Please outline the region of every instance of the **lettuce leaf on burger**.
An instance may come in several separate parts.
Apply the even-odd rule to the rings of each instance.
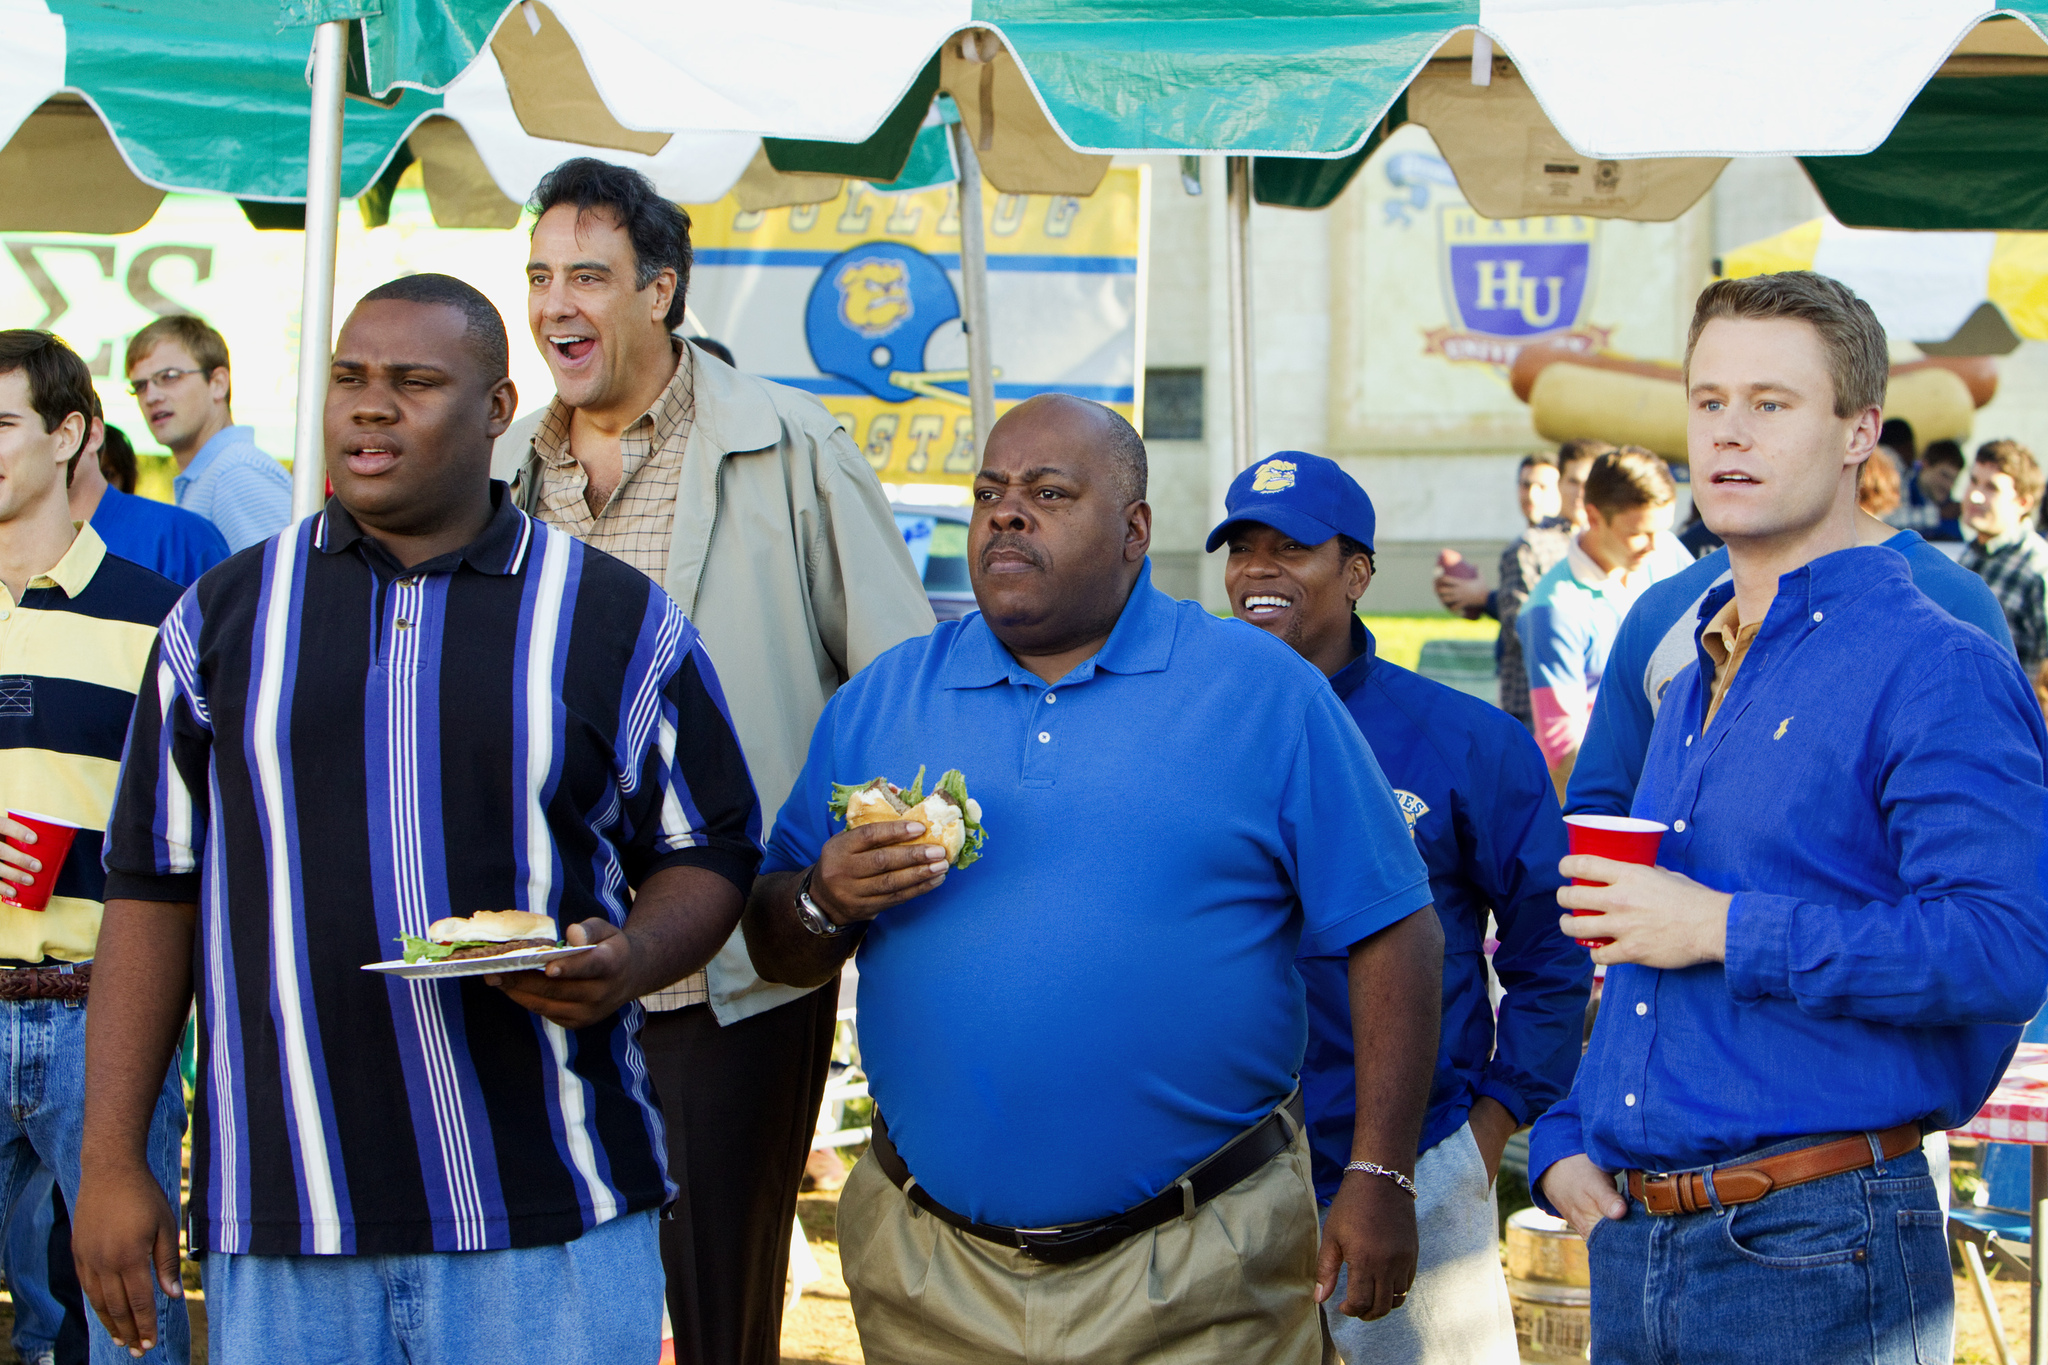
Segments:
[[[981,824],[981,807],[967,793],[963,774],[958,769],[944,772],[928,797],[922,792],[925,769],[921,766],[911,788],[905,789],[880,776],[861,784],[834,784],[829,809],[835,819],[843,820],[849,829],[883,821],[916,820],[926,824],[925,834],[901,842],[912,845],[932,844],[943,848],[951,867],[964,868],[978,859],[987,835]]]
[[[552,917],[519,910],[477,912],[467,917],[450,917],[432,922],[424,938],[408,935],[400,936],[405,963],[479,958],[562,946]]]

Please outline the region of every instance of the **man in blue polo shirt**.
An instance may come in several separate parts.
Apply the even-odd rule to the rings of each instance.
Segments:
[[[1415,1269],[1412,1173],[1437,1031],[1442,942],[1425,874],[1392,791],[1323,677],[1277,641],[1151,587],[1143,443],[1118,415],[1084,400],[1055,395],[1020,403],[990,433],[977,482],[968,560],[981,612],[885,653],[830,700],[775,833],[745,921],[750,951],[767,976],[797,984],[826,979],[859,946],[863,1058],[878,1107],[874,1155],[856,1166],[839,1205],[843,1264],[868,1361],[1315,1363],[1329,1358],[1318,1303],[1348,1268],[1347,1312],[1379,1317],[1400,1304]],[[1295,1091],[1308,1027],[1295,956],[1349,953],[1360,1069],[1351,1159],[1318,1256],[1309,1152]],[[920,768],[962,770],[988,840],[981,859],[955,873],[913,820],[832,832],[832,786],[883,776],[906,783]]]
[[[1442,1037],[1417,1171],[1420,1266],[1405,1311],[1371,1323],[1329,1314],[1331,1329],[1349,1365],[1513,1365],[1520,1357],[1499,1256],[1493,1182],[1507,1138],[1565,1094],[1578,1061],[1591,969],[1586,952],[1554,929],[1565,831],[1542,754],[1528,731],[1505,711],[1378,658],[1373,637],[1354,612],[1372,577],[1376,515],[1367,493],[1334,460],[1284,451],[1238,475],[1207,548],[1229,547],[1225,581],[1235,615],[1281,637],[1327,676],[1387,775],[1429,872],[1434,904],[1446,938]],[[1304,955],[1297,963],[1308,989],[1311,1029],[1304,1084],[1318,1194],[1329,1199],[1344,1173],[1356,1111],[1351,1008],[1342,958]],[[1506,990],[1495,1025],[1485,954],[1489,912],[1498,927],[1493,965]]]
[[[2029,683],[2009,650],[1934,605],[1895,549],[1858,545],[1857,466],[1874,452],[1888,369],[1886,336],[1869,307],[1838,282],[1807,271],[1715,282],[1699,298],[1687,347],[1689,456],[1704,520],[1726,540],[1733,577],[1702,602],[1695,659],[1673,679],[1655,724],[1632,814],[1668,824],[1655,868],[1581,855],[1565,858],[1561,906],[1600,915],[1595,960],[1609,965],[1602,1010],[1571,1093],[1537,1123],[1531,1142],[1532,1186],[1589,1240],[1593,1358],[1604,1361],[1946,1360],[1954,1317],[1943,1213],[1920,1146],[1922,1134],[1965,1123],[1992,1090],[2048,986],[2048,920],[2043,904],[2048,732]],[[1560,918],[1560,932],[1584,934],[1584,920]]]

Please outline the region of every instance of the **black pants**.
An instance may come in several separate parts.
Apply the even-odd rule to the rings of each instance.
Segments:
[[[666,1121],[670,1174],[682,1191],[659,1231],[677,1365],[775,1365],[778,1359],[790,1237],[798,1191],[829,1069],[838,994],[837,980],[801,998],[721,1029],[708,1005],[648,1014],[642,1042]]]

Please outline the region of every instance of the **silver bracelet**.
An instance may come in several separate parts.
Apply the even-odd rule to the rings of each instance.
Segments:
[[[1382,1177],[1394,1182],[1413,1199],[1419,1196],[1413,1180],[1398,1171],[1370,1161],[1354,1161],[1347,1164],[1346,1172],[1362,1172]]]

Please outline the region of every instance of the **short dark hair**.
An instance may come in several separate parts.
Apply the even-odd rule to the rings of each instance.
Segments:
[[[108,483],[124,493],[133,493],[137,483],[139,468],[137,457],[131,442],[122,429],[112,424],[103,424],[103,443],[98,459],[102,473]]]
[[[1141,436],[1126,418],[1107,405],[1098,405],[1106,416],[1110,430],[1109,454],[1116,465],[1115,480],[1121,506],[1145,500],[1148,490],[1148,465],[1146,449]]]
[[[737,368],[732,352],[722,342],[706,337],[694,337],[689,339],[694,346],[716,357],[730,367]]]
[[[1647,449],[1631,445],[1597,456],[1586,478],[1585,502],[1610,517],[1645,506],[1655,506],[1675,500],[1675,482],[1663,460]]]
[[[1540,450],[1524,455],[1518,466],[1518,479],[1521,472],[1533,467],[1546,466],[1555,469],[1560,468],[1560,461],[1557,452],[1546,450]]]
[[[488,379],[494,382],[509,374],[509,346],[506,328],[495,306],[481,292],[460,279],[436,272],[401,276],[369,291],[359,302],[398,301],[455,308],[463,314],[466,322],[464,338]]]
[[[1557,461],[1561,470],[1565,465],[1583,460],[1589,460],[1617,449],[1611,442],[1595,438],[1574,438],[1561,443],[1556,453]]]
[[[1878,443],[1897,452],[1901,459],[1909,463],[1915,459],[1917,452],[1914,430],[1906,419],[1894,417],[1883,420],[1879,432]]]
[[[1791,271],[1715,281],[1700,294],[1686,344],[1685,367],[1688,377],[1692,355],[1706,324],[1717,318],[1760,320],[1787,318],[1805,321],[1814,328],[1821,342],[1833,390],[1833,414],[1841,419],[1884,404],[1889,375],[1889,353],[1884,330],[1869,305],[1838,280],[1810,271]]]
[[[562,163],[542,177],[528,205],[537,219],[555,206],[570,205],[581,214],[600,209],[610,214],[630,239],[636,258],[636,289],[646,289],[663,269],[674,269],[678,283],[664,323],[671,331],[683,322],[686,296],[693,256],[690,238],[691,221],[686,210],[662,197],[650,179],[638,171],[589,157],[578,157]]]
[[[1974,461],[2010,476],[2018,496],[2031,502],[2039,500],[2044,488],[2044,472],[2032,452],[2017,440],[2003,439],[1986,442],[1977,451]]]
[[[71,413],[79,414],[88,433],[97,405],[90,372],[85,362],[63,340],[50,332],[32,329],[0,329],[0,374],[22,371],[28,384],[31,406],[41,420],[46,433],[54,432]]]
[[[1948,466],[1960,471],[1967,463],[1963,450],[1959,443],[1950,439],[1939,439],[1928,443],[1920,454],[1920,463],[1924,466]]]
[[[1340,562],[1361,554],[1367,557],[1369,566],[1376,571],[1376,561],[1374,551],[1362,542],[1341,532],[1336,537],[1340,554]]]

